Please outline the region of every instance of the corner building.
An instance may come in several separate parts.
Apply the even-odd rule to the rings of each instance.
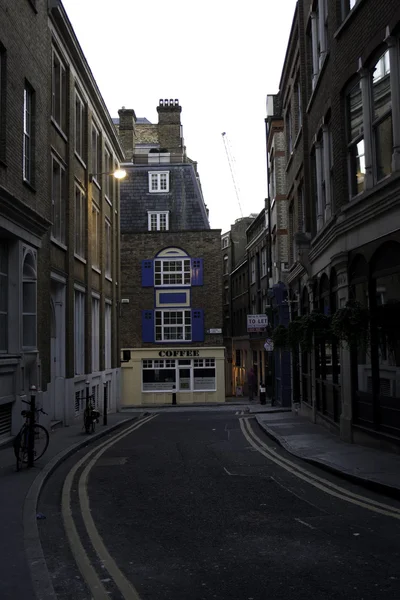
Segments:
[[[155,125],[142,118],[137,118],[132,109],[121,109],[116,123],[125,152],[127,177],[121,185],[121,298],[122,406],[157,404],[225,402],[224,368],[225,358],[222,331],[222,272],[220,260],[220,230],[210,230],[207,210],[203,197],[196,163],[187,157],[180,119],[181,108],[177,100],[161,100],[158,108],[159,122]]]

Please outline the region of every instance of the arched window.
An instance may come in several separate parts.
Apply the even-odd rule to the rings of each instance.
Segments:
[[[32,253],[28,252],[25,256],[23,267],[22,300],[23,324],[23,329],[22,344],[25,349],[34,349],[37,345],[37,284],[36,261]]]

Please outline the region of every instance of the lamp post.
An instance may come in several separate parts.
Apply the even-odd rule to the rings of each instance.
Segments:
[[[112,175],[116,179],[121,180],[125,178],[127,174],[125,170],[120,168],[119,168],[114,171],[110,172],[94,173],[90,173],[89,176],[89,182],[92,183],[93,179],[93,178],[97,178],[98,176],[105,175]]]

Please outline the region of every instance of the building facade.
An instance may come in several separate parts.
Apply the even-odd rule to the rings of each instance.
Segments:
[[[119,371],[120,361],[118,324],[120,271],[119,246],[120,230],[119,183],[112,175],[124,157],[116,130],[61,2],[52,1],[49,22],[51,49],[52,96],[49,145],[51,169],[52,225],[50,232],[51,345],[50,398],[49,411],[53,419],[62,419],[66,424],[83,413],[88,388],[95,405],[102,408],[103,396],[107,390],[109,410],[115,411],[119,402]]]
[[[38,402],[49,413],[47,419],[68,424],[82,414],[87,389],[97,404],[101,402],[105,385],[109,395],[111,409],[115,409],[119,391],[119,359],[117,314],[119,266],[119,191],[110,178],[100,173],[111,172],[123,157],[117,134],[61,2],[39,0],[16,5],[0,2],[0,371],[0,438],[6,440],[18,431],[21,423],[21,401],[29,399],[31,385],[38,389]]]
[[[50,248],[48,243],[51,220],[50,180],[48,167],[51,72],[51,60],[49,45],[47,2],[39,2],[35,11],[28,1],[14,7],[2,0],[0,6],[0,439],[6,439],[17,430],[20,423],[21,399],[28,398],[31,385],[45,389],[49,380],[50,358],[48,347],[50,332],[48,317],[50,302],[48,286]]]
[[[157,124],[151,124],[147,119],[137,118],[132,109],[120,109],[117,124],[126,159],[124,165],[129,177],[121,184],[121,292],[122,402],[123,406],[158,404],[180,404],[221,402],[225,400],[224,364],[225,360],[222,331],[222,273],[220,259],[221,230],[210,230],[207,210],[204,202],[196,163],[188,158],[182,135],[181,108],[177,100],[161,100],[157,109],[159,119]]]
[[[399,334],[395,317],[400,298],[400,217],[398,205],[399,187],[400,92],[399,51],[400,6],[391,0],[379,5],[371,0],[338,3],[332,0],[320,0],[310,3],[303,0],[297,4],[278,96],[280,109],[274,117],[283,120],[286,149],[286,192],[288,204],[289,268],[287,287],[291,317],[316,313],[330,317],[333,323],[344,317],[355,319],[365,343],[344,343],[342,338],[315,337],[312,350],[305,352],[301,347],[292,361],[293,399],[301,401],[301,411],[313,420],[326,424],[347,440],[375,442],[389,447],[400,440]]]
[[[221,238],[221,247],[223,282],[223,311],[224,321],[223,326],[224,344],[226,348],[225,378],[227,396],[247,395],[247,387],[246,372],[251,367],[249,339],[246,326],[246,316],[248,312],[249,300],[248,291],[248,276],[246,246],[247,242],[246,231],[256,216],[252,215],[237,219],[228,232],[224,233]]]

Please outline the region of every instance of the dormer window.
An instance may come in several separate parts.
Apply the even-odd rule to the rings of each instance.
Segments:
[[[169,212],[167,211],[158,212],[148,211],[148,231],[169,231]]]
[[[165,193],[169,192],[169,172],[157,171],[150,171],[149,174],[149,193]]]

